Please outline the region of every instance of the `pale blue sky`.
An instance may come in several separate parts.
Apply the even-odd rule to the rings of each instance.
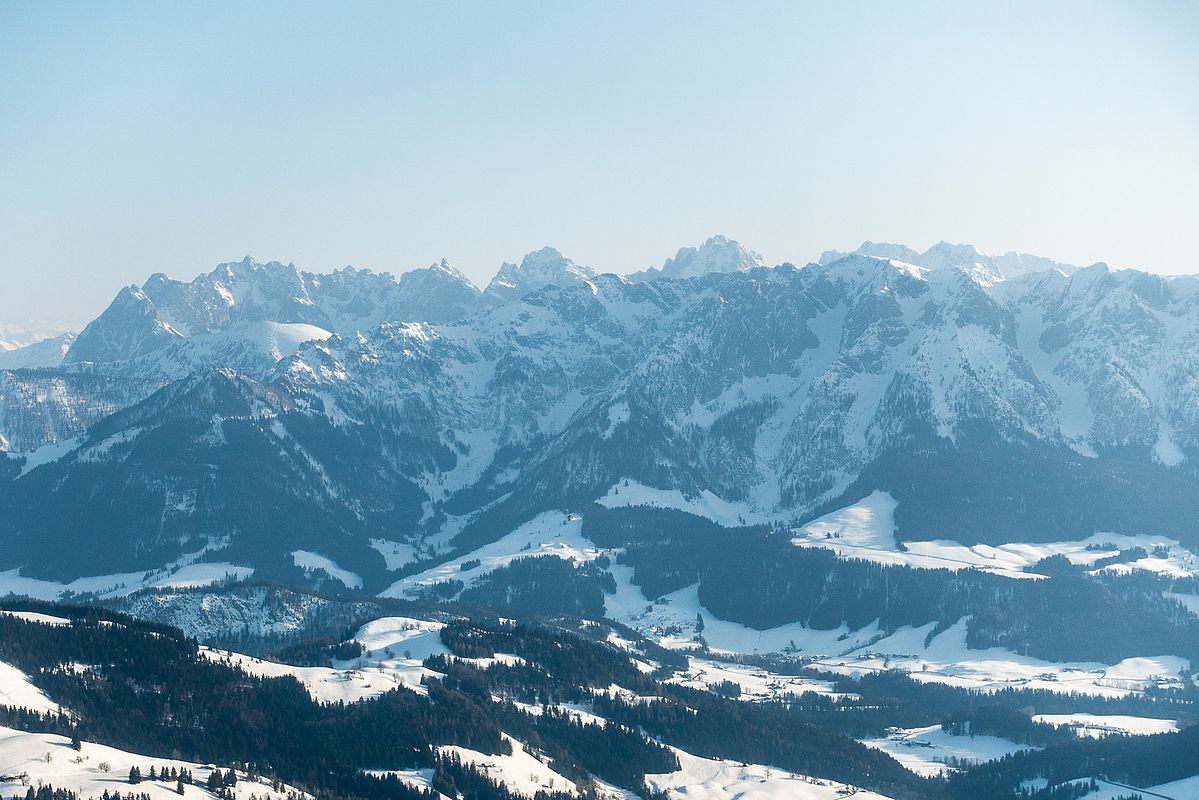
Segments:
[[[677,249],[720,231],[777,261],[807,262],[826,248],[849,248],[865,239],[902,241],[920,249],[942,238],[996,251],[1019,249],[1083,264],[1099,260],[1168,272],[1199,272],[1199,2],[1131,2],[433,3],[7,2],[0,14],[0,322],[40,317],[81,323],[104,307],[118,287],[159,271],[185,278],[246,254],[322,271],[348,264],[398,272],[445,257],[483,284],[500,264],[547,243],[600,270],[629,271],[660,263]]]

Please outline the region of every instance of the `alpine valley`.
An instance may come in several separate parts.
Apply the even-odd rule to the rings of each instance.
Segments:
[[[34,800],[388,798],[954,799],[1199,798],[1199,280],[940,243],[923,252],[873,241],[805,266],[775,265],[720,235],[633,275],[601,274],[547,247],[503,266],[482,291],[445,261],[396,276],[349,268],[322,275],[246,258],[185,282],[158,273],[124,290],[82,331],[0,332],[0,783],[0,793]]]

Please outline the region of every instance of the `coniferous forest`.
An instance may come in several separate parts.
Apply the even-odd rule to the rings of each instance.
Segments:
[[[799,663],[770,665],[834,680],[838,697],[807,694],[776,702],[751,702],[679,686],[668,679],[687,659],[642,639],[636,654],[610,643],[608,635],[636,635],[572,617],[503,621],[488,614],[450,613],[438,636],[450,654],[429,656],[421,693],[399,688],[357,703],[319,703],[292,677],[264,678],[251,676],[172,629],[94,607],[10,602],[8,607],[70,618],[70,625],[50,625],[0,613],[0,660],[15,666],[71,713],[51,716],[9,707],[0,710],[0,724],[106,744],[146,755],[231,765],[328,798],[426,797],[425,791],[376,771],[430,769],[436,785],[465,797],[508,798],[509,790],[438,746],[453,745],[499,755],[512,752],[511,736],[580,788],[609,784],[652,797],[644,777],[679,769],[670,745],[699,756],[762,764],[870,789],[894,798],[1059,798],[1060,790],[1016,789],[1034,778],[1046,778],[1050,787],[1088,773],[1136,785],[1150,785],[1188,776],[1198,746],[1199,726],[1157,736],[1080,739],[1071,732],[1030,721],[1028,710],[1078,709],[1080,701],[1097,713],[1159,713],[1194,719],[1195,690],[1179,690],[1150,697],[1114,699],[1082,698],[1026,690],[986,694],[916,681],[900,673],[880,673],[856,679],[821,674]],[[859,745],[858,740],[921,725],[940,725],[944,731],[999,736],[1037,749],[953,771],[947,780],[918,778],[880,751]],[[328,664],[355,653],[346,633],[314,644],[307,662]],[[569,711],[582,707],[608,723],[599,726]]]

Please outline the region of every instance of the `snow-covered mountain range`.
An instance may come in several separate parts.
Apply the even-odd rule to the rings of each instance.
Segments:
[[[599,275],[547,247],[503,267],[483,293],[445,263],[395,277],[347,268],[324,276],[246,259],[184,283],[155,274],[141,287],[129,287],[70,344],[62,360],[0,370],[0,536],[6,544],[0,567],[59,579],[152,568],[210,556],[260,566],[292,563],[294,551],[321,553],[358,574],[382,575],[387,551],[427,556],[489,542],[547,510],[619,504],[621,487],[642,487],[625,497],[720,507],[732,523],[798,523],[883,490],[896,499],[899,537],[974,542],[1082,538],[1098,532],[1165,534],[1195,547],[1199,539],[1199,280],[1093,266],[1081,269],[1026,255],[987,256],[968,246],[939,244],[921,254],[899,245],[866,243],[854,253],[828,253],[810,266],[762,267],[760,257],[733,241],[716,237],[636,276]]]

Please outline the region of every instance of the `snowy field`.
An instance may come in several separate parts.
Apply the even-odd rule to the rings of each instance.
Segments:
[[[366,774],[379,778],[394,777],[404,785],[424,791],[432,791],[432,779],[435,772],[431,767],[424,769],[394,770],[364,770]],[[441,793],[436,793],[436,800],[454,800]]]
[[[440,632],[445,623],[403,617],[384,617],[365,624],[352,637],[363,646],[364,652],[356,658],[342,661],[334,660],[331,667],[296,666],[257,658],[229,651],[202,647],[201,652],[212,660],[230,663],[247,674],[263,677],[292,677],[301,683],[315,701],[353,703],[372,698],[401,687],[423,694],[428,692],[421,682],[426,677],[442,675],[423,666],[424,659],[438,655],[450,657],[483,669],[494,663],[519,664],[523,660],[511,654],[498,653],[488,658],[462,658],[453,656],[441,641]]]
[[[864,745],[885,752],[910,771],[923,777],[933,777],[951,772],[953,768],[946,762],[980,763],[1032,748],[999,737],[983,735],[975,736],[967,735],[955,736],[943,731],[939,725],[897,731],[883,738],[863,740]]]
[[[0,616],[7,616],[16,618],[31,622],[35,622],[53,626],[64,626],[72,624],[69,619],[62,617],[35,612],[21,611],[0,610]]]
[[[663,793],[672,800],[835,800],[850,796],[863,800],[887,800],[884,796],[836,782],[797,774],[760,765],[702,758],[671,747],[680,762],[680,770],[672,773],[647,775],[646,782],[651,790]]]
[[[134,789],[128,782],[128,772],[135,765],[146,775],[151,767],[160,771],[165,767],[190,770],[197,782],[205,782],[211,770],[198,764],[139,755],[86,741],[78,752],[73,749],[68,738],[51,734],[29,733],[0,726],[0,796],[24,796],[30,785],[49,784],[58,789],[73,790],[85,799],[98,797],[106,791],[112,792],[146,794],[153,800],[179,800],[175,782],[142,780]],[[302,797],[309,797],[288,786],[281,792],[274,791],[269,782],[250,781],[239,771],[239,779],[233,791],[237,800],[248,800],[252,795],[261,800],[285,800],[289,792]],[[216,797],[200,785],[188,785],[184,787],[184,800],[212,800]]]
[[[489,779],[506,787],[509,791],[531,800],[539,792],[553,791],[579,795],[579,787],[552,768],[552,763],[544,757],[531,752],[520,742],[505,734],[503,738],[511,744],[513,752],[509,755],[491,755],[458,746],[440,746],[436,748],[439,754],[456,756],[465,764],[471,765],[485,773]],[[433,769],[414,770],[369,770],[368,774],[379,776],[394,776],[407,785],[430,791]],[[603,800],[638,800],[636,795],[600,782],[597,787],[598,795]],[[451,800],[444,795],[438,794],[438,800]]]
[[[340,582],[347,588],[352,589],[362,588],[363,580],[359,575],[339,566],[329,558],[313,552],[298,550],[291,553],[294,564],[309,573],[319,571]]]
[[[59,713],[62,709],[39,688],[32,683],[27,674],[15,667],[4,662],[0,662],[0,706],[8,706],[27,709],[40,713]]]
[[[201,653],[214,662],[227,662],[249,675],[260,677],[293,677],[303,685],[314,701],[328,703],[343,702],[352,703],[378,696],[399,687],[405,687],[421,693],[426,691],[420,683],[422,676],[434,674],[416,662],[407,667],[396,664],[366,668],[339,669],[328,667],[300,667],[260,659],[228,651],[201,648]]]
[[[360,657],[349,661],[337,662],[331,667],[305,667],[289,665],[222,650],[200,648],[207,658],[217,661],[227,661],[248,674],[263,677],[293,677],[303,685],[313,699],[319,702],[340,702],[352,703],[378,696],[401,686],[423,694],[427,691],[421,683],[423,677],[439,675],[424,667],[422,661],[432,655],[450,655],[441,642],[439,632],[444,624],[402,617],[389,617],[371,621],[358,630],[354,637],[366,650]]]
[[[401,597],[444,581],[457,580],[468,586],[476,579],[522,557],[551,556],[581,562],[597,559],[603,552],[582,536],[582,517],[558,512],[547,512],[520,526],[504,537],[473,552],[398,581],[381,594],[385,597]]]
[[[894,669],[906,671],[914,680],[986,691],[1022,688],[1120,698],[1152,687],[1180,687],[1189,671],[1189,661],[1170,655],[1126,659],[1114,665],[1085,662],[1055,663],[1020,655],[1004,648],[970,649],[966,647],[966,625],[968,620],[964,618],[925,644],[936,623],[916,628],[904,628],[889,636],[838,657],[828,656],[814,660],[815,667],[838,674],[857,675]]]
[[[836,692],[830,682],[805,677],[778,674],[759,667],[689,657],[688,670],[676,672],[667,682],[690,688],[708,690],[720,683],[734,683],[740,688],[741,693],[738,699],[749,701],[783,701],[811,693],[817,694],[833,700],[844,698],[846,694]]]
[[[646,486],[634,480],[626,480],[611,487],[605,495],[595,502],[609,508],[644,506],[681,511],[709,519],[722,525],[731,526],[772,522],[782,519],[781,515],[766,513],[756,510],[748,504],[726,501],[706,489],[693,497],[688,497],[676,489],[659,489]]]
[[[1191,777],[1138,790],[1126,786],[1100,780],[1098,789],[1082,796],[1079,800],[1115,800],[1137,794],[1147,800],[1196,800],[1199,796],[1199,774]]]
[[[1072,729],[1079,737],[1099,738],[1113,734],[1148,735],[1173,732],[1179,730],[1177,720],[1159,719],[1135,716],[1117,715],[1100,715],[1085,713],[1074,713],[1070,714],[1045,714],[1034,716],[1033,721]]]
[[[842,557],[917,568],[958,570],[975,569],[1015,579],[1044,577],[1028,570],[1045,558],[1061,554],[1076,565],[1086,566],[1104,558],[1118,556],[1120,551],[1138,547],[1151,554],[1144,558],[1105,567],[1108,571],[1120,573],[1143,570],[1174,577],[1199,576],[1199,557],[1182,547],[1177,541],[1161,536],[1139,535],[1134,536],[1100,533],[1082,540],[1042,543],[1012,543],[995,546],[981,544],[969,546],[946,540],[906,541],[901,548],[895,538],[894,514],[897,504],[889,493],[876,491],[857,503],[824,516],[796,529],[793,541],[796,546],[829,548]]]
[[[578,788],[574,783],[553,770],[552,766],[532,754],[518,741],[506,735],[505,739],[511,744],[513,751],[511,755],[489,755],[458,746],[437,746],[438,753],[457,756],[465,764],[471,765],[480,770],[492,780],[504,784],[509,790],[531,799],[538,791],[561,791],[577,793]]]
[[[249,578],[255,571],[251,568],[222,562],[218,563],[194,563],[182,566],[171,566],[156,570],[87,577],[64,583],[20,576],[20,569],[11,569],[0,573],[0,597],[10,593],[43,600],[58,600],[67,592],[78,595],[96,595],[103,598],[121,597],[145,588],[178,589],[207,586],[231,577],[238,580]]]

